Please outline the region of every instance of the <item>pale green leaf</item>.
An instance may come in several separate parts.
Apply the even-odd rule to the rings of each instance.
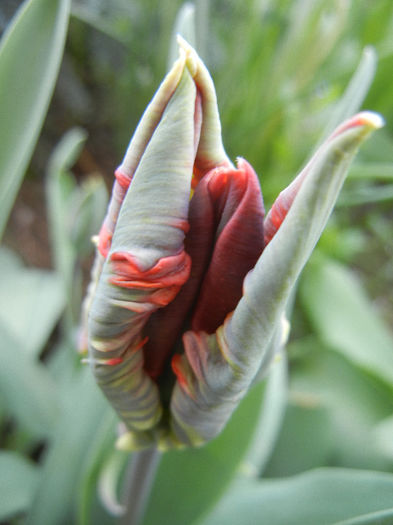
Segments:
[[[55,384],[51,379],[47,371],[43,365],[30,359],[24,347],[9,332],[6,327],[0,324],[0,354],[1,358],[0,377],[0,391],[5,401],[5,406],[7,410],[23,427],[28,430],[37,438],[46,437],[52,433],[57,420],[59,407]]]
[[[294,475],[309,469],[326,465],[333,449],[334,437],[333,429],[328,408],[322,403],[315,399],[304,396],[303,400],[299,395],[299,399],[291,399],[286,408],[285,417],[276,446],[264,472],[264,477],[285,477]]]
[[[5,227],[7,219],[40,131],[52,94],[63,52],[71,0],[30,0],[25,2],[15,18],[2,38],[0,50],[0,208],[0,238]]]
[[[392,494],[393,490],[393,475],[371,471],[336,469],[319,469],[286,479],[256,482],[242,482],[235,485],[208,519],[202,521],[203,525],[279,525],[287,524],[294,525],[336,525],[344,520],[365,519],[367,515],[384,511],[384,516],[393,520]],[[378,521],[351,521],[348,523],[382,523]],[[384,524],[393,522],[383,521]]]
[[[34,491],[38,481],[39,473],[39,469],[34,464],[15,452],[1,451],[0,454],[0,520],[3,521],[26,511],[31,503]]]
[[[374,49],[368,45],[364,50],[359,64],[344,93],[331,112],[329,121],[323,133],[323,138],[329,135],[342,121],[347,119],[361,108],[363,102],[370,88],[376,72],[377,62],[377,57]]]
[[[333,458],[336,465],[361,468],[385,469],[389,467],[386,458],[386,452],[377,436],[379,427],[393,413],[393,400],[391,389],[347,359],[342,354],[322,345],[316,337],[300,338],[288,346],[288,352],[292,355],[304,353],[303,359],[294,361],[291,377],[291,398],[298,411],[318,408],[328,412],[324,436],[330,435],[330,445],[320,463],[313,466],[323,465],[328,457]],[[287,475],[291,473],[287,470],[289,463],[285,464],[285,455],[292,454],[292,449],[288,451],[288,444],[294,439],[298,446],[293,452],[295,463],[300,454],[307,460],[298,463],[300,470],[309,467],[308,454],[319,450],[324,438],[317,439],[316,430],[313,425],[299,426],[299,418],[284,423],[285,435],[274,453],[275,475]],[[302,442],[314,434],[315,437],[305,451]]]
[[[393,184],[386,184],[384,185],[368,185],[355,187],[350,191],[346,191],[340,196],[339,203],[340,207],[357,206],[372,203],[386,202],[393,200]]]
[[[77,502],[88,459],[91,445],[94,441],[96,434],[101,432],[101,425],[107,425],[107,417],[108,405],[94,383],[90,370],[86,368],[75,375],[73,383],[69,385],[68,395],[64,402],[57,427],[43,465],[42,476],[27,521],[29,525],[40,525],[44,523],[60,525],[74,523]]]
[[[149,502],[144,525],[162,525],[163,516],[170,516],[171,525],[183,525],[187,523],[191,523],[202,514],[207,512],[214,505],[225,490],[235,475],[241,461],[248,449],[253,437],[255,429],[258,423],[263,392],[264,384],[258,384],[243,400],[220,436],[205,446],[198,449],[188,449],[181,451],[171,451],[164,454],[160,463],[151,498]]]
[[[35,358],[42,350],[60,316],[64,306],[64,296],[59,277],[53,271],[35,269],[23,267],[20,260],[15,256],[11,265],[11,259],[7,255],[7,262],[2,255],[0,261],[5,263],[1,264],[2,278],[0,282],[0,295],[2,299],[0,306],[0,322],[23,348],[26,352],[28,357]],[[0,252],[6,254],[3,248]]]
[[[322,260],[309,267],[305,278],[300,289],[302,301],[307,310],[308,315],[319,335],[326,344],[340,352],[356,364],[374,373],[393,386],[393,336],[389,330],[384,324],[363,289],[360,283],[349,270],[338,263],[328,260]]]
[[[71,286],[76,254],[70,240],[71,219],[69,210],[76,187],[76,182],[68,172],[78,157],[86,139],[86,133],[79,128],[75,128],[66,133],[53,152],[49,160],[48,169],[47,190],[49,221],[51,239],[54,252],[55,265],[63,279],[63,283],[69,294]]]
[[[113,455],[119,456],[123,458],[123,464],[128,455],[123,452],[116,451],[113,447],[117,426],[117,420],[114,412],[108,409],[104,414],[94,436],[91,441],[88,452],[85,459],[81,480],[81,486],[78,495],[78,523],[81,525],[89,525],[93,523],[91,514],[95,496],[97,496],[97,481],[109,457]]]
[[[363,163],[354,163],[350,171],[349,175],[351,179],[377,179],[390,181],[393,180],[393,162],[365,162]]]
[[[258,425],[248,452],[241,466],[241,470],[245,475],[254,476],[260,475],[269,459],[273,450],[283,422],[287,400],[288,390],[288,366],[285,351],[281,350],[276,360],[272,365],[267,378],[265,393],[258,421]]]

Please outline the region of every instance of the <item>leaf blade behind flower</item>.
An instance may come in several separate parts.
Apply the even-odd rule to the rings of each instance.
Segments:
[[[0,134],[0,238],[5,227],[7,219],[42,125],[52,94],[63,52],[71,0],[37,0],[26,2],[3,38],[0,49],[0,113],[1,117]]]

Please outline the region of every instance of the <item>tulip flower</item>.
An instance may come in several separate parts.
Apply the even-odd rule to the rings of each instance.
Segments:
[[[119,439],[120,448],[133,449],[155,446],[161,449],[200,445],[218,435],[257,376],[266,372],[273,357],[273,341],[280,327],[287,300],[326,223],[340,190],[350,163],[360,143],[375,129],[382,125],[381,117],[371,112],[360,113],[341,125],[319,149],[289,187],[282,192],[265,218],[262,196],[257,176],[248,162],[240,157],[235,167],[224,151],[213,82],[202,61],[188,44],[180,39],[180,56],[164,80],[142,118],[120,167],[116,170],[112,198],[99,237],[92,281],[85,304],[89,361],[98,384],[124,424],[126,431]]]

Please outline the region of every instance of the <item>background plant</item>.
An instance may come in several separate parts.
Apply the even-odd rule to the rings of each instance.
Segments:
[[[363,147],[346,183],[337,209],[301,279],[292,312],[292,334],[288,349],[288,363],[283,359],[273,367],[270,378],[251,392],[221,437],[202,449],[167,454],[160,465],[145,520],[145,524],[167,523],[311,523],[389,523],[392,519],[393,340],[391,330],[393,161],[391,73],[393,64],[393,4],[388,0],[374,0],[372,8],[365,2],[336,0],[331,2],[298,0],[224,2],[196,3],[196,36],[198,48],[214,76],[228,155],[244,155],[259,173],[267,207],[335,123],[362,107],[383,113],[388,124]],[[0,226],[6,228],[1,249],[0,368],[0,519],[32,523],[116,523],[101,504],[101,499],[114,515],[121,513],[116,487],[128,455],[113,451],[117,423],[75,350],[81,296],[91,256],[90,236],[97,232],[106,207],[107,187],[130,135],[165,71],[174,23],[182,2],[103,1],[32,0],[23,3],[7,0],[0,5],[0,21],[4,30],[0,58]],[[19,6],[16,21],[9,20]],[[56,90],[47,112],[56,79]]]

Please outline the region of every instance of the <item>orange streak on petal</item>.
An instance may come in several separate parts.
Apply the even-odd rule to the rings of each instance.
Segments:
[[[112,284],[125,288],[129,288],[149,290],[153,291],[148,301],[161,306],[168,304],[177,294],[182,285],[186,282],[190,274],[191,266],[191,258],[183,251],[178,254],[162,258],[151,268],[145,271],[141,270],[135,257],[131,254],[127,252],[114,252],[110,257],[114,275],[109,281]]]
[[[118,183],[123,189],[127,190],[131,182],[131,178],[126,174],[122,172],[120,168],[117,168],[114,174]]]
[[[105,222],[104,221],[100,230],[98,238],[98,244],[97,248],[101,255],[105,258],[106,258],[110,249],[112,240],[113,233],[109,231],[107,227]]]
[[[177,354],[175,354],[172,358],[171,362],[171,366],[180,386],[192,399],[196,396],[192,391],[189,386],[189,382],[187,377],[187,373],[184,367],[185,363],[184,362],[184,356]]]
[[[118,357],[118,358],[107,359],[105,362],[105,365],[114,366],[123,362],[123,358]]]

